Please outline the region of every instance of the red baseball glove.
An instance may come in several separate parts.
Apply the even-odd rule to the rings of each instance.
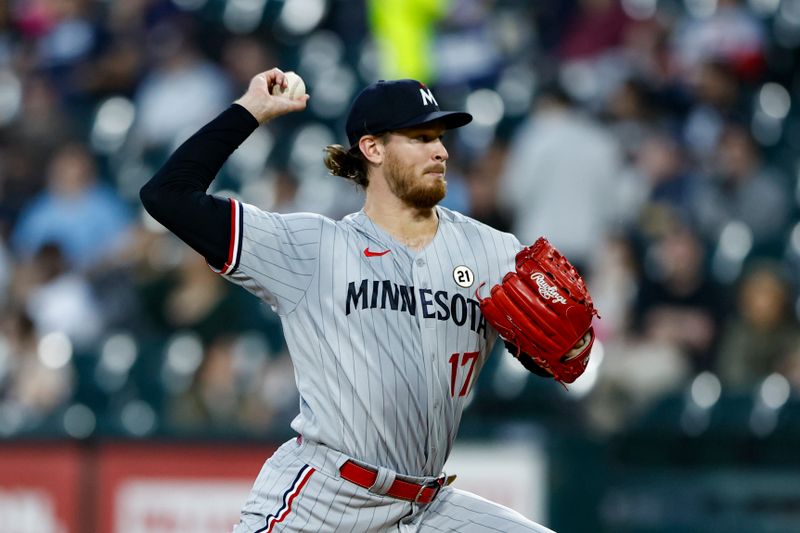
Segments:
[[[505,275],[502,282],[491,288],[490,296],[483,298],[477,295],[483,315],[505,341],[512,343],[518,350],[516,355],[527,368],[532,368],[531,361],[524,361],[526,357],[563,383],[572,383],[584,372],[594,340],[592,320],[597,313],[582,277],[563,255],[542,236],[531,246],[520,251],[516,257],[516,270]]]

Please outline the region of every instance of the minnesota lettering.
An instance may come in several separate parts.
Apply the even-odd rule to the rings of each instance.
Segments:
[[[486,337],[486,323],[477,300],[465,297],[458,293],[450,295],[447,291],[433,291],[429,289],[416,289],[412,286],[400,285],[388,280],[378,281],[371,281],[364,279],[358,285],[354,282],[349,282],[346,300],[346,316],[356,309],[391,309],[416,315],[418,307],[423,318],[435,318],[442,321],[452,320],[458,326],[468,325],[471,330]]]

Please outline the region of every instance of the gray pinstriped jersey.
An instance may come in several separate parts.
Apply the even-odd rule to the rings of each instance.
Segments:
[[[305,438],[322,443],[356,459],[409,475],[439,475],[452,447],[468,392],[496,339],[496,332],[487,325],[479,309],[475,293],[480,283],[486,282],[482,295],[513,268],[514,258],[521,246],[516,238],[439,206],[439,225],[433,241],[420,252],[409,251],[359,211],[337,222],[316,214],[275,215],[232,200],[234,218],[232,243],[228,262],[222,273],[266,301],[280,315],[300,395],[300,412],[291,426]]]

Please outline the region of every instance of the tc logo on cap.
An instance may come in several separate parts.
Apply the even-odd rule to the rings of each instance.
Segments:
[[[420,83],[420,87],[419,91],[422,97],[422,101],[423,105],[428,105],[432,104],[438,107],[438,103],[434,97],[430,89],[425,86],[424,84]]]

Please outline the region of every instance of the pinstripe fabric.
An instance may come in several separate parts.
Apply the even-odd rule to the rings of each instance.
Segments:
[[[423,506],[374,493],[338,477],[338,467],[348,457],[330,448],[305,441],[301,444],[292,439],[281,446],[265,465],[255,482],[249,499],[242,511],[240,522],[234,529],[234,533],[293,532],[333,532],[376,533],[388,532],[429,533],[441,531],[472,533],[498,531],[513,533],[553,533],[548,529],[528,520],[512,510],[467,492],[445,487],[431,505]],[[296,494],[289,512],[281,511],[286,509],[287,494]],[[296,490],[300,479],[312,469],[303,488]],[[283,512],[283,521],[275,522],[274,518]]]
[[[273,532],[381,532],[397,530],[397,524],[411,513],[412,505],[389,497],[378,495],[338,477],[337,459],[341,455],[328,449],[298,444],[294,439],[281,446],[274,456],[268,460],[255,482],[250,498],[242,511],[240,522],[234,529],[234,533],[258,533],[280,507],[284,507],[283,496],[293,485],[302,472],[313,465],[314,471],[294,501],[291,511],[282,522],[274,525]]]
[[[512,267],[515,253],[522,247],[516,239],[449,210],[439,207],[440,223],[433,241],[420,252],[410,251],[372,223],[362,211],[336,222],[314,214],[276,215],[245,204],[242,228],[241,256],[238,269],[227,277],[258,295],[279,313],[296,372],[296,379],[301,398],[299,414],[292,427],[305,438],[329,445],[353,457],[409,475],[438,475],[453,444],[469,388],[479,372],[497,336],[479,312],[475,293],[481,281],[493,286]],[[454,268],[466,265],[475,275],[470,287],[460,287],[454,279]],[[391,251],[383,256],[365,257],[364,250]]]
[[[465,533],[521,533],[525,532],[546,533],[554,533],[550,529],[530,521],[515,511],[468,492],[448,487],[442,491],[434,502],[420,514],[416,531],[420,533],[454,532]]]
[[[300,399],[300,412],[291,425],[307,443],[326,443],[326,450],[408,476],[439,476],[454,442],[467,396],[497,337],[482,317],[475,293],[481,283],[492,286],[513,268],[514,256],[521,246],[514,236],[500,232],[457,213],[438,207],[439,225],[433,241],[421,251],[410,251],[373,223],[362,211],[336,221],[314,214],[277,215],[244,204],[242,212],[239,266],[226,277],[262,298],[279,314],[292,358]],[[251,531],[247,516],[263,518],[280,507],[280,498],[288,489],[304,464],[317,468],[282,526],[287,531],[387,531],[399,527],[420,528],[422,513],[417,506],[375,494],[340,479],[337,467],[323,468],[318,457],[295,457],[291,467],[274,464],[261,473],[243,515],[242,531]],[[485,511],[507,526],[511,511],[498,506]],[[468,269],[467,281],[455,274]],[[319,501],[309,500],[309,494],[319,494]],[[440,523],[432,512],[432,524]]]

